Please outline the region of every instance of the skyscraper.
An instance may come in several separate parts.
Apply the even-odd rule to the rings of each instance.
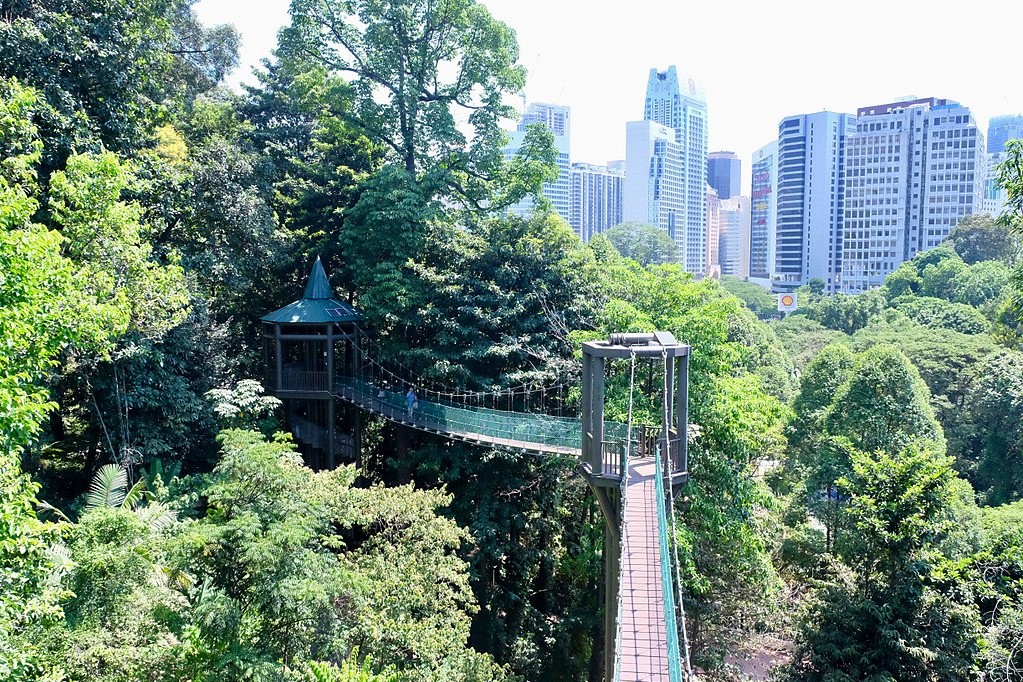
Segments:
[[[722,275],[731,275],[744,278],[749,276],[749,266],[750,198],[743,196],[736,196],[720,201],[720,223],[718,261]]]
[[[841,289],[848,292],[860,292],[882,285],[886,276],[906,260],[941,243],[962,217],[979,211],[983,196],[985,168],[984,138],[968,108],[947,99],[925,98],[859,108],[854,134],[849,136],[846,169],[845,233]]]
[[[837,291],[842,260],[844,168],[846,136],[856,128],[853,115],[825,112],[785,117],[779,125],[778,154],[777,212],[775,254],[774,289],[790,291],[816,278],[824,280],[826,292]]]
[[[623,197],[624,169],[581,163],[573,163],[570,175],[571,195],[571,227],[583,241],[589,241],[591,237],[623,221]]]
[[[554,210],[569,223],[571,219],[570,169],[570,107],[545,103],[531,103],[527,108],[516,130],[509,133],[509,144],[503,149],[506,160],[514,157],[522,145],[529,125],[534,124],[545,125],[553,133],[558,155],[556,160],[559,173],[557,180],[543,184],[543,194],[551,203]],[[511,206],[509,212],[516,215],[527,216],[533,211],[533,201],[527,198]]]
[[[775,274],[776,228],[777,184],[778,167],[777,162],[779,143],[775,140],[754,152],[752,159],[750,257],[750,280],[769,288]]]
[[[719,199],[728,199],[741,194],[741,161],[732,151],[710,152],[707,158],[707,182],[717,193]]]
[[[1006,142],[1013,139],[1023,139],[1023,115],[1004,115],[990,118],[988,129],[987,153],[1000,153],[1004,151]]]
[[[702,274],[706,261],[706,205],[707,109],[705,97],[691,78],[686,81],[684,90],[680,86],[676,67],[672,65],[665,71],[650,70],[644,109],[644,119],[662,124],[674,130],[675,141],[678,145],[682,192],[681,221],[679,228],[685,232],[681,240],[675,239],[680,245],[683,266],[690,272]]]
[[[721,222],[721,203],[716,190],[708,184],[707,189],[707,257],[705,273],[708,277],[719,278],[721,273],[719,257]]]
[[[988,128],[986,165],[986,179],[982,210],[996,216],[1000,214],[1004,208],[1005,200],[1004,190],[997,185],[998,179],[998,165],[1005,160],[1006,155],[1004,151],[1006,143],[1010,140],[1023,138],[1023,115],[991,117]]]
[[[626,123],[626,165],[623,215],[625,220],[643,223],[662,229],[676,244],[680,255],[687,253],[687,235],[683,218],[683,195],[680,147],[676,140],[675,131],[667,126],[646,120]],[[703,260],[698,267],[690,270],[694,272],[703,272]]]

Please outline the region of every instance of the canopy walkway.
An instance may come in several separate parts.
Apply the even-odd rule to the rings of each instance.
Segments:
[[[374,361],[365,351],[360,313],[347,303],[334,299],[321,264],[317,259],[303,299],[263,317],[267,384],[285,403],[289,423],[298,441],[326,453],[327,466],[335,466],[337,453],[358,455],[360,426],[348,437],[337,433],[336,400],[389,421],[445,438],[535,455],[563,457],[575,460],[597,499],[605,519],[604,681],[609,682],[682,682],[691,678],[674,527],[674,494],[687,479],[688,345],[678,343],[669,333],[613,334],[608,341],[584,342],[580,417],[553,416],[527,409],[551,404],[540,387],[540,400],[530,403],[530,389],[480,393],[424,389],[410,406],[403,389],[424,383],[404,372],[394,372]],[[632,412],[638,359],[649,363],[648,387],[657,363],[663,368],[654,394],[662,399],[660,427],[635,427]],[[628,422],[610,422],[603,419],[608,360],[630,360]],[[496,409],[522,405],[526,411]]]
[[[480,407],[469,407],[439,400],[418,398],[413,410],[408,410],[405,395],[365,381],[349,377],[339,377],[335,382],[334,396],[368,412],[412,428],[440,435],[446,438],[526,453],[561,455],[578,459],[581,454],[580,419],[561,417],[538,413],[519,413]],[[612,439],[623,441],[627,430],[626,424],[605,422],[605,432]]]
[[[666,509],[666,475],[658,451],[651,455],[624,457],[620,513],[620,557],[616,614],[614,682],[681,682],[684,678],[679,645],[676,596],[677,580],[669,539],[671,526]],[[470,408],[440,402],[419,400],[414,410],[408,410],[404,394],[349,377],[336,379],[334,396],[389,421],[451,439],[515,451],[580,459],[580,420],[541,414],[517,413],[484,408]],[[605,422],[604,437],[623,446],[629,436],[628,424]],[[643,453],[642,440],[634,440],[629,453]]]
[[[677,559],[671,551],[670,530],[665,505],[664,475],[659,455],[634,459],[628,463],[623,498],[618,612],[617,616],[615,681],[630,682],[648,681],[681,682],[684,671],[679,646],[676,593],[678,575],[673,570]]]

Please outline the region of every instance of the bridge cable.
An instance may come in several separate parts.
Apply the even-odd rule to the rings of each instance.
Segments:
[[[675,569],[675,581],[677,605],[683,643],[683,651],[685,670],[685,679],[690,680],[693,676],[690,658],[689,645],[686,620],[681,591],[680,563],[678,557],[678,541],[676,527],[674,497],[670,494],[671,488],[670,476],[665,472],[659,472],[667,478],[665,489],[669,492],[667,502],[669,506],[673,557]],[[666,384],[663,391],[663,415],[667,416],[669,408],[669,388]],[[668,449],[668,458],[669,464],[671,459],[670,442],[668,438],[670,432],[666,423],[665,428],[665,443]],[[662,350],[662,358],[667,369],[668,358],[666,350]],[[685,434],[678,434],[680,439],[689,436]],[[666,370],[663,375],[667,376]],[[681,448],[681,441],[678,447]]]
[[[626,440],[623,450],[621,469],[620,536],[619,563],[619,578],[617,604],[614,681],[618,682],[621,678],[622,617],[623,613],[624,591],[622,582],[622,563],[628,555],[628,535],[625,528],[626,508],[628,498],[627,491],[629,476],[629,456],[632,442],[631,438],[632,430],[636,357],[636,351],[632,349],[630,358],[631,368],[630,373],[628,414]]]

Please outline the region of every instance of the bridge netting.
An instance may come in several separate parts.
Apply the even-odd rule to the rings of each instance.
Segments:
[[[566,416],[571,410],[565,405],[569,387],[564,381],[552,385],[524,384],[488,391],[477,391],[445,386],[415,373],[403,366],[384,365],[364,351],[360,355],[356,377],[342,371],[330,381],[335,396],[392,421],[458,439],[512,450],[577,457],[581,454],[581,420],[578,415]],[[605,420],[603,439],[611,450],[618,452],[629,438],[628,424]],[[409,410],[406,401],[407,390],[412,387],[416,395],[414,408]]]
[[[557,453],[572,456],[580,454],[581,423],[578,418],[557,416],[536,412],[516,412],[463,404],[440,397],[435,393],[427,395],[418,394],[412,409],[408,406],[405,392],[395,390],[381,381],[372,382],[351,377],[337,377],[334,391],[338,397],[391,420],[429,431],[496,446],[533,452]],[[605,439],[625,443],[629,427],[623,423],[605,422]]]

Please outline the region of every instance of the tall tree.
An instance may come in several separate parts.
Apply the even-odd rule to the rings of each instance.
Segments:
[[[879,450],[892,453],[919,439],[933,443],[941,451],[945,450],[944,435],[929,404],[930,392],[912,363],[896,347],[880,345],[872,348],[858,358],[857,366],[836,397],[824,420],[825,426],[830,434],[848,437],[857,448],[869,452]]]
[[[999,219],[1000,223],[1009,227],[1018,238],[1023,242],[1023,140],[1012,140],[1007,143],[1005,151],[1007,156],[1005,160],[999,167],[999,183],[1006,192],[1006,207]],[[1019,321],[1023,322],[1023,263],[1016,265],[1013,278],[1016,291],[1010,311]]]
[[[638,261],[642,265],[646,265],[678,262],[678,248],[672,239],[663,230],[641,223],[632,221],[619,224],[610,228],[602,233],[622,256]]]
[[[61,164],[72,151],[97,151],[100,146],[116,152],[128,152],[148,144],[164,103],[180,94],[176,86],[191,87],[203,73],[208,82],[220,77],[236,58],[237,37],[231,28],[201,29],[191,12],[192,0],[76,0],[38,1],[3,2],[0,20],[0,77],[14,77],[37,89],[48,104],[39,123],[46,143],[42,168],[44,175]]]
[[[847,511],[848,521],[855,529],[846,540],[841,554],[850,569],[820,591],[802,624],[790,680],[825,682],[851,682],[864,679],[921,682],[932,680],[966,681],[975,679],[980,648],[980,622],[972,606],[938,590],[933,574],[941,563],[937,548],[948,529],[953,477],[950,458],[912,445],[896,453],[852,453],[852,473],[841,481],[842,492],[851,498]]]
[[[36,170],[42,147],[31,116],[39,105],[37,94],[10,80],[0,80],[0,143],[6,152],[0,164],[0,311],[0,443],[0,669],[7,680],[40,679],[37,656],[23,638],[28,630],[60,614],[59,601],[64,594],[59,582],[63,568],[60,556],[50,548],[58,540],[58,528],[36,518],[35,505],[38,487],[20,468],[24,449],[37,441],[42,421],[54,407],[45,385],[61,351],[69,344],[79,344],[100,352],[108,348],[110,339],[126,322],[123,311],[99,304],[75,273],[75,265],[62,254],[67,242],[63,236],[31,221],[39,206]]]
[[[473,0],[413,0],[397,3],[380,0],[295,0],[292,4],[292,23],[282,34],[281,57],[303,60],[343,76],[351,84],[353,107],[341,115],[375,143],[387,146],[392,159],[421,185],[427,197],[448,196],[480,210],[493,196],[491,182],[502,174],[502,147],[504,136],[499,123],[513,113],[503,102],[503,96],[520,91],[524,84],[525,71],[517,64],[518,46],[513,31]],[[460,124],[466,124],[470,131],[467,136]]]
[[[961,419],[957,423],[957,438],[962,440],[960,466],[979,491],[986,495],[989,504],[999,504],[1023,498],[1023,353],[1010,351],[992,356],[972,369],[974,380],[963,402]]]
[[[967,264],[974,264],[985,261],[1000,261],[1010,265],[1018,255],[1019,239],[1007,226],[988,214],[975,214],[963,217],[947,237],[947,241]]]

